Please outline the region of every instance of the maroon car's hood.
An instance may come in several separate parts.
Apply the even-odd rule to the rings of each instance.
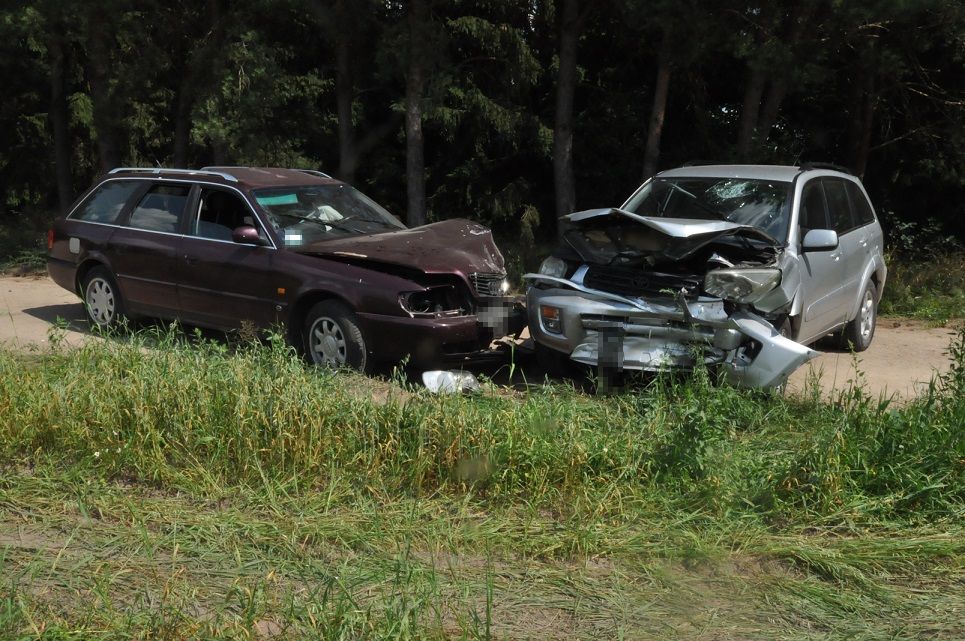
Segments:
[[[353,262],[368,261],[414,268],[427,273],[461,273],[466,276],[474,272],[495,273],[505,273],[504,260],[493,240],[491,232],[488,228],[464,219],[453,219],[414,228],[378,234],[340,238],[317,242],[300,247],[296,250],[301,253],[348,259]]]

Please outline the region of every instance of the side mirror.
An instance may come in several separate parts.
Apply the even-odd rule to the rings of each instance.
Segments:
[[[241,244],[262,245],[263,243],[258,231],[255,227],[246,225],[235,228],[232,233],[232,238],[233,242]]]
[[[836,249],[839,243],[838,236],[834,230],[826,229],[812,229],[807,232],[802,242],[802,247],[804,251],[828,251]]]

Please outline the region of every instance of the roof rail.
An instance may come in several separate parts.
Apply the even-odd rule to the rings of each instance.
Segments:
[[[686,162],[681,165],[683,167],[706,166],[725,164],[718,161],[702,159],[693,159]]]
[[[149,168],[127,167],[120,167],[112,169],[108,172],[109,174],[122,173],[150,173],[160,176],[161,172],[165,173],[191,175],[206,175],[217,176],[231,182],[239,182],[236,177],[226,172],[203,169],[199,170],[189,169],[161,168],[163,167]]]
[[[826,169],[836,171],[847,174],[853,175],[852,171],[846,167],[837,164],[825,162],[803,162],[798,165],[802,170]]]
[[[333,177],[325,173],[317,170],[305,169],[298,169],[303,173],[304,173],[330,179]]]

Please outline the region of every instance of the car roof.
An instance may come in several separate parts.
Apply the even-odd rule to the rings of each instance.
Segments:
[[[656,176],[664,178],[695,177],[751,179],[791,182],[800,174],[813,172],[825,175],[837,175],[853,179],[852,175],[818,166],[745,165],[735,164],[720,164],[716,165],[697,165],[680,167],[661,172]]]
[[[199,169],[143,168],[131,167],[114,169],[108,173],[113,176],[121,176],[152,177],[164,179],[189,179],[220,183],[236,187],[253,189],[267,187],[301,186],[319,184],[333,184],[341,182],[324,173],[314,170],[262,167],[218,166],[209,166]]]

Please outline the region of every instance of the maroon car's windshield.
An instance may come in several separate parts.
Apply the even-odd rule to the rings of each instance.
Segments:
[[[253,194],[257,202],[267,215],[268,221],[282,238],[285,245],[295,247],[323,240],[355,235],[378,233],[403,229],[404,225],[378,204],[351,186],[343,184],[332,184],[292,187],[279,187],[254,190]]]

